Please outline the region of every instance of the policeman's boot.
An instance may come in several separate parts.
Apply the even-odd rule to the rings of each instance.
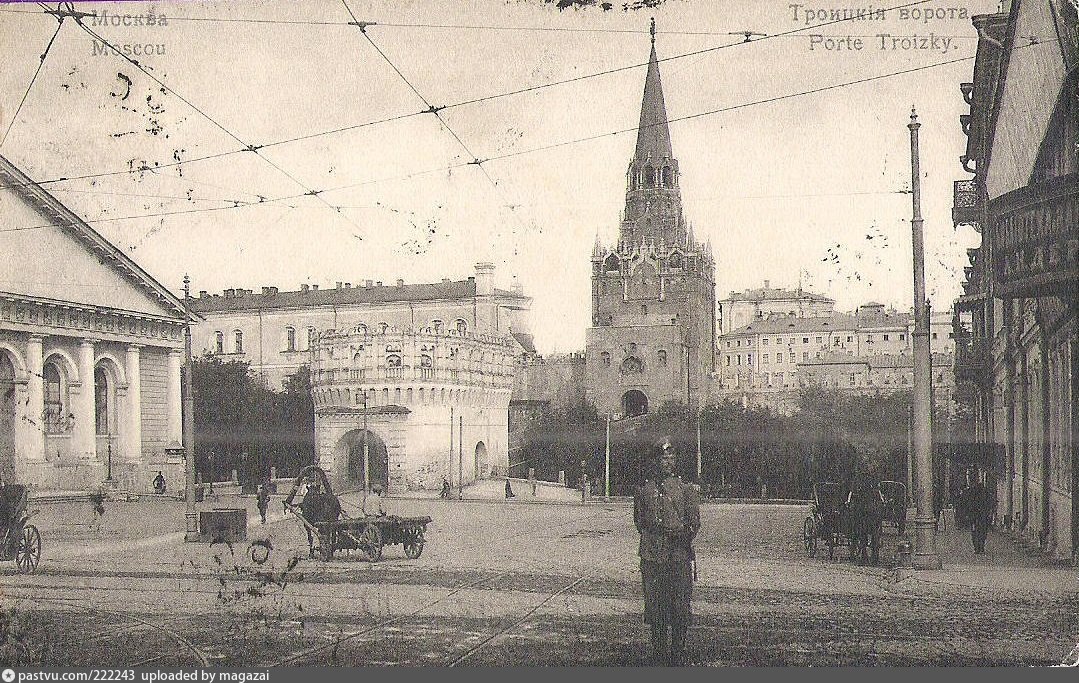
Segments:
[[[684,665],[686,644],[687,629],[685,625],[673,625],[672,630],[670,664],[672,666],[679,667]]]
[[[668,666],[670,659],[670,653],[668,643],[668,630],[665,624],[651,624],[652,656],[651,664],[654,666]]]

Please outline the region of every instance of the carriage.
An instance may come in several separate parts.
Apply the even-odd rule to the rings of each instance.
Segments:
[[[822,481],[814,484],[810,515],[804,520],[803,531],[803,538],[805,549],[809,557],[815,556],[819,542],[824,542],[827,546],[829,559],[834,559],[834,550],[836,546],[849,545],[849,534],[846,504],[847,492],[846,488],[835,482]]]
[[[424,547],[426,526],[431,522],[431,517],[402,517],[394,515],[365,515],[361,517],[349,517],[341,508],[340,503],[334,495],[325,471],[315,465],[304,468],[294,482],[292,490],[284,501],[285,508],[297,517],[308,532],[312,553],[325,561],[331,560],[336,551],[358,551],[365,560],[372,562],[380,561],[385,545],[402,545],[406,558],[419,559]],[[303,481],[317,482],[322,486],[325,506],[319,511],[304,510],[303,504],[299,505],[292,503]]]
[[[41,552],[41,538],[38,530],[34,525],[26,523],[37,511],[27,511],[28,503],[28,491],[26,486],[17,484],[0,485],[0,542],[0,561],[14,561],[19,572],[24,573],[33,573],[39,564]]]
[[[899,536],[904,535],[908,503],[907,490],[905,484],[895,481],[886,480],[879,482],[878,487],[884,506],[883,521],[889,523],[895,527]]]

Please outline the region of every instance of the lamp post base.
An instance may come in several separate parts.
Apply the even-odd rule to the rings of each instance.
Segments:
[[[919,517],[914,520],[914,542],[913,567],[917,570],[938,570],[942,568],[942,563],[936,549],[935,539],[936,531],[936,520],[928,517]]]

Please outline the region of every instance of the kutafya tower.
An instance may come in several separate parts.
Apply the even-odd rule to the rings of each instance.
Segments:
[[[653,21],[651,52],[646,76],[635,151],[628,168],[626,202],[617,244],[606,246],[597,237],[592,256],[592,326],[586,335],[587,395],[600,412],[630,417],[648,412],[671,400],[696,407],[707,399],[714,363],[715,316],[714,263],[709,245],[699,245],[682,213],[679,165],[672,148],[655,45],[655,26]]]

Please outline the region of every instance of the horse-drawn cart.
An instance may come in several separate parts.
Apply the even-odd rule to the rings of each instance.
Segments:
[[[35,571],[41,557],[41,538],[38,530],[34,525],[26,523],[37,511],[27,512],[28,502],[28,492],[25,486],[18,484],[0,485],[0,551],[0,561],[15,561],[17,569],[23,573],[31,573]]]
[[[823,541],[827,546],[829,559],[834,559],[834,547],[848,544],[847,521],[845,517],[846,509],[846,489],[836,482],[817,482],[813,488],[813,500],[811,504],[810,514],[803,522],[803,538],[805,549],[809,557],[815,556],[819,541]]]
[[[431,517],[403,517],[385,514],[350,517],[343,512],[324,471],[316,466],[308,466],[301,471],[284,503],[285,508],[296,516],[307,530],[311,555],[328,562],[338,550],[357,550],[367,561],[375,562],[380,561],[385,545],[402,545],[406,558],[419,559],[424,547],[426,526],[431,522]],[[299,505],[293,503],[299,487],[306,480],[311,480],[309,491]]]

